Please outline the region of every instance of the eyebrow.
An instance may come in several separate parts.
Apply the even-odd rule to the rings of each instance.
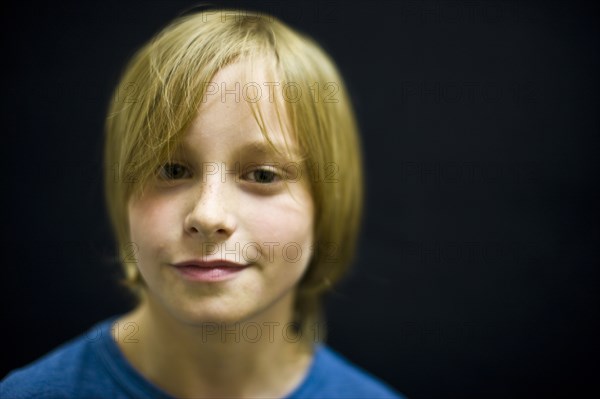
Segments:
[[[274,150],[270,144],[266,141],[253,141],[243,145],[239,151],[242,153],[248,153],[260,155],[268,155],[285,156],[285,151],[282,151],[284,154],[281,154]],[[290,150],[292,157],[296,157],[298,152],[293,146]],[[284,148],[284,143],[274,143],[276,148]]]
[[[301,160],[300,154],[295,145],[291,145],[289,148],[289,152],[286,151],[276,152],[266,140],[255,140],[244,144],[236,151],[235,155],[239,158],[243,156],[269,156],[292,161],[297,161]],[[190,156],[193,151],[192,146],[185,140],[183,140],[174,153],[178,153]],[[284,143],[274,143],[275,147],[285,150],[286,148]]]

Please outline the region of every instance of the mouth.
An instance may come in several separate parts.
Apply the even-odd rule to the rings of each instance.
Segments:
[[[203,261],[197,260],[192,260],[174,264],[172,265],[178,273],[187,280],[203,282],[214,282],[226,280],[234,277],[250,266],[246,264],[241,264],[224,260]]]

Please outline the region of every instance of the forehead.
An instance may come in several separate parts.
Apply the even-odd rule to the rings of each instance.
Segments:
[[[281,96],[276,95],[277,88],[280,83],[264,62],[257,61],[250,65],[246,62],[240,62],[228,65],[217,72],[210,81],[205,83],[206,91],[196,116],[183,140],[183,145],[193,147],[202,146],[219,147],[223,149],[242,146],[255,152],[267,152],[269,148],[268,141],[275,145],[278,151],[293,157],[297,156],[299,152],[295,141],[292,137],[290,123],[285,104]]]

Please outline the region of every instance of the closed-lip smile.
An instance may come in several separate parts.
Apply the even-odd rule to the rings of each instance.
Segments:
[[[220,259],[207,261],[198,259],[193,259],[173,264],[178,273],[187,280],[203,282],[213,282],[227,280],[232,278],[251,265],[238,263]]]
[[[222,260],[220,259],[207,261],[198,259],[198,260],[195,259],[191,260],[185,261],[174,264],[175,267],[189,267],[187,266],[194,267],[205,268],[228,267],[245,267],[248,265],[233,262],[226,260]]]

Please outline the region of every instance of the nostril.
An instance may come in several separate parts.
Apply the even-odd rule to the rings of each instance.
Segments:
[[[191,231],[194,233],[198,233],[199,232],[197,228],[193,227],[192,226]]]

